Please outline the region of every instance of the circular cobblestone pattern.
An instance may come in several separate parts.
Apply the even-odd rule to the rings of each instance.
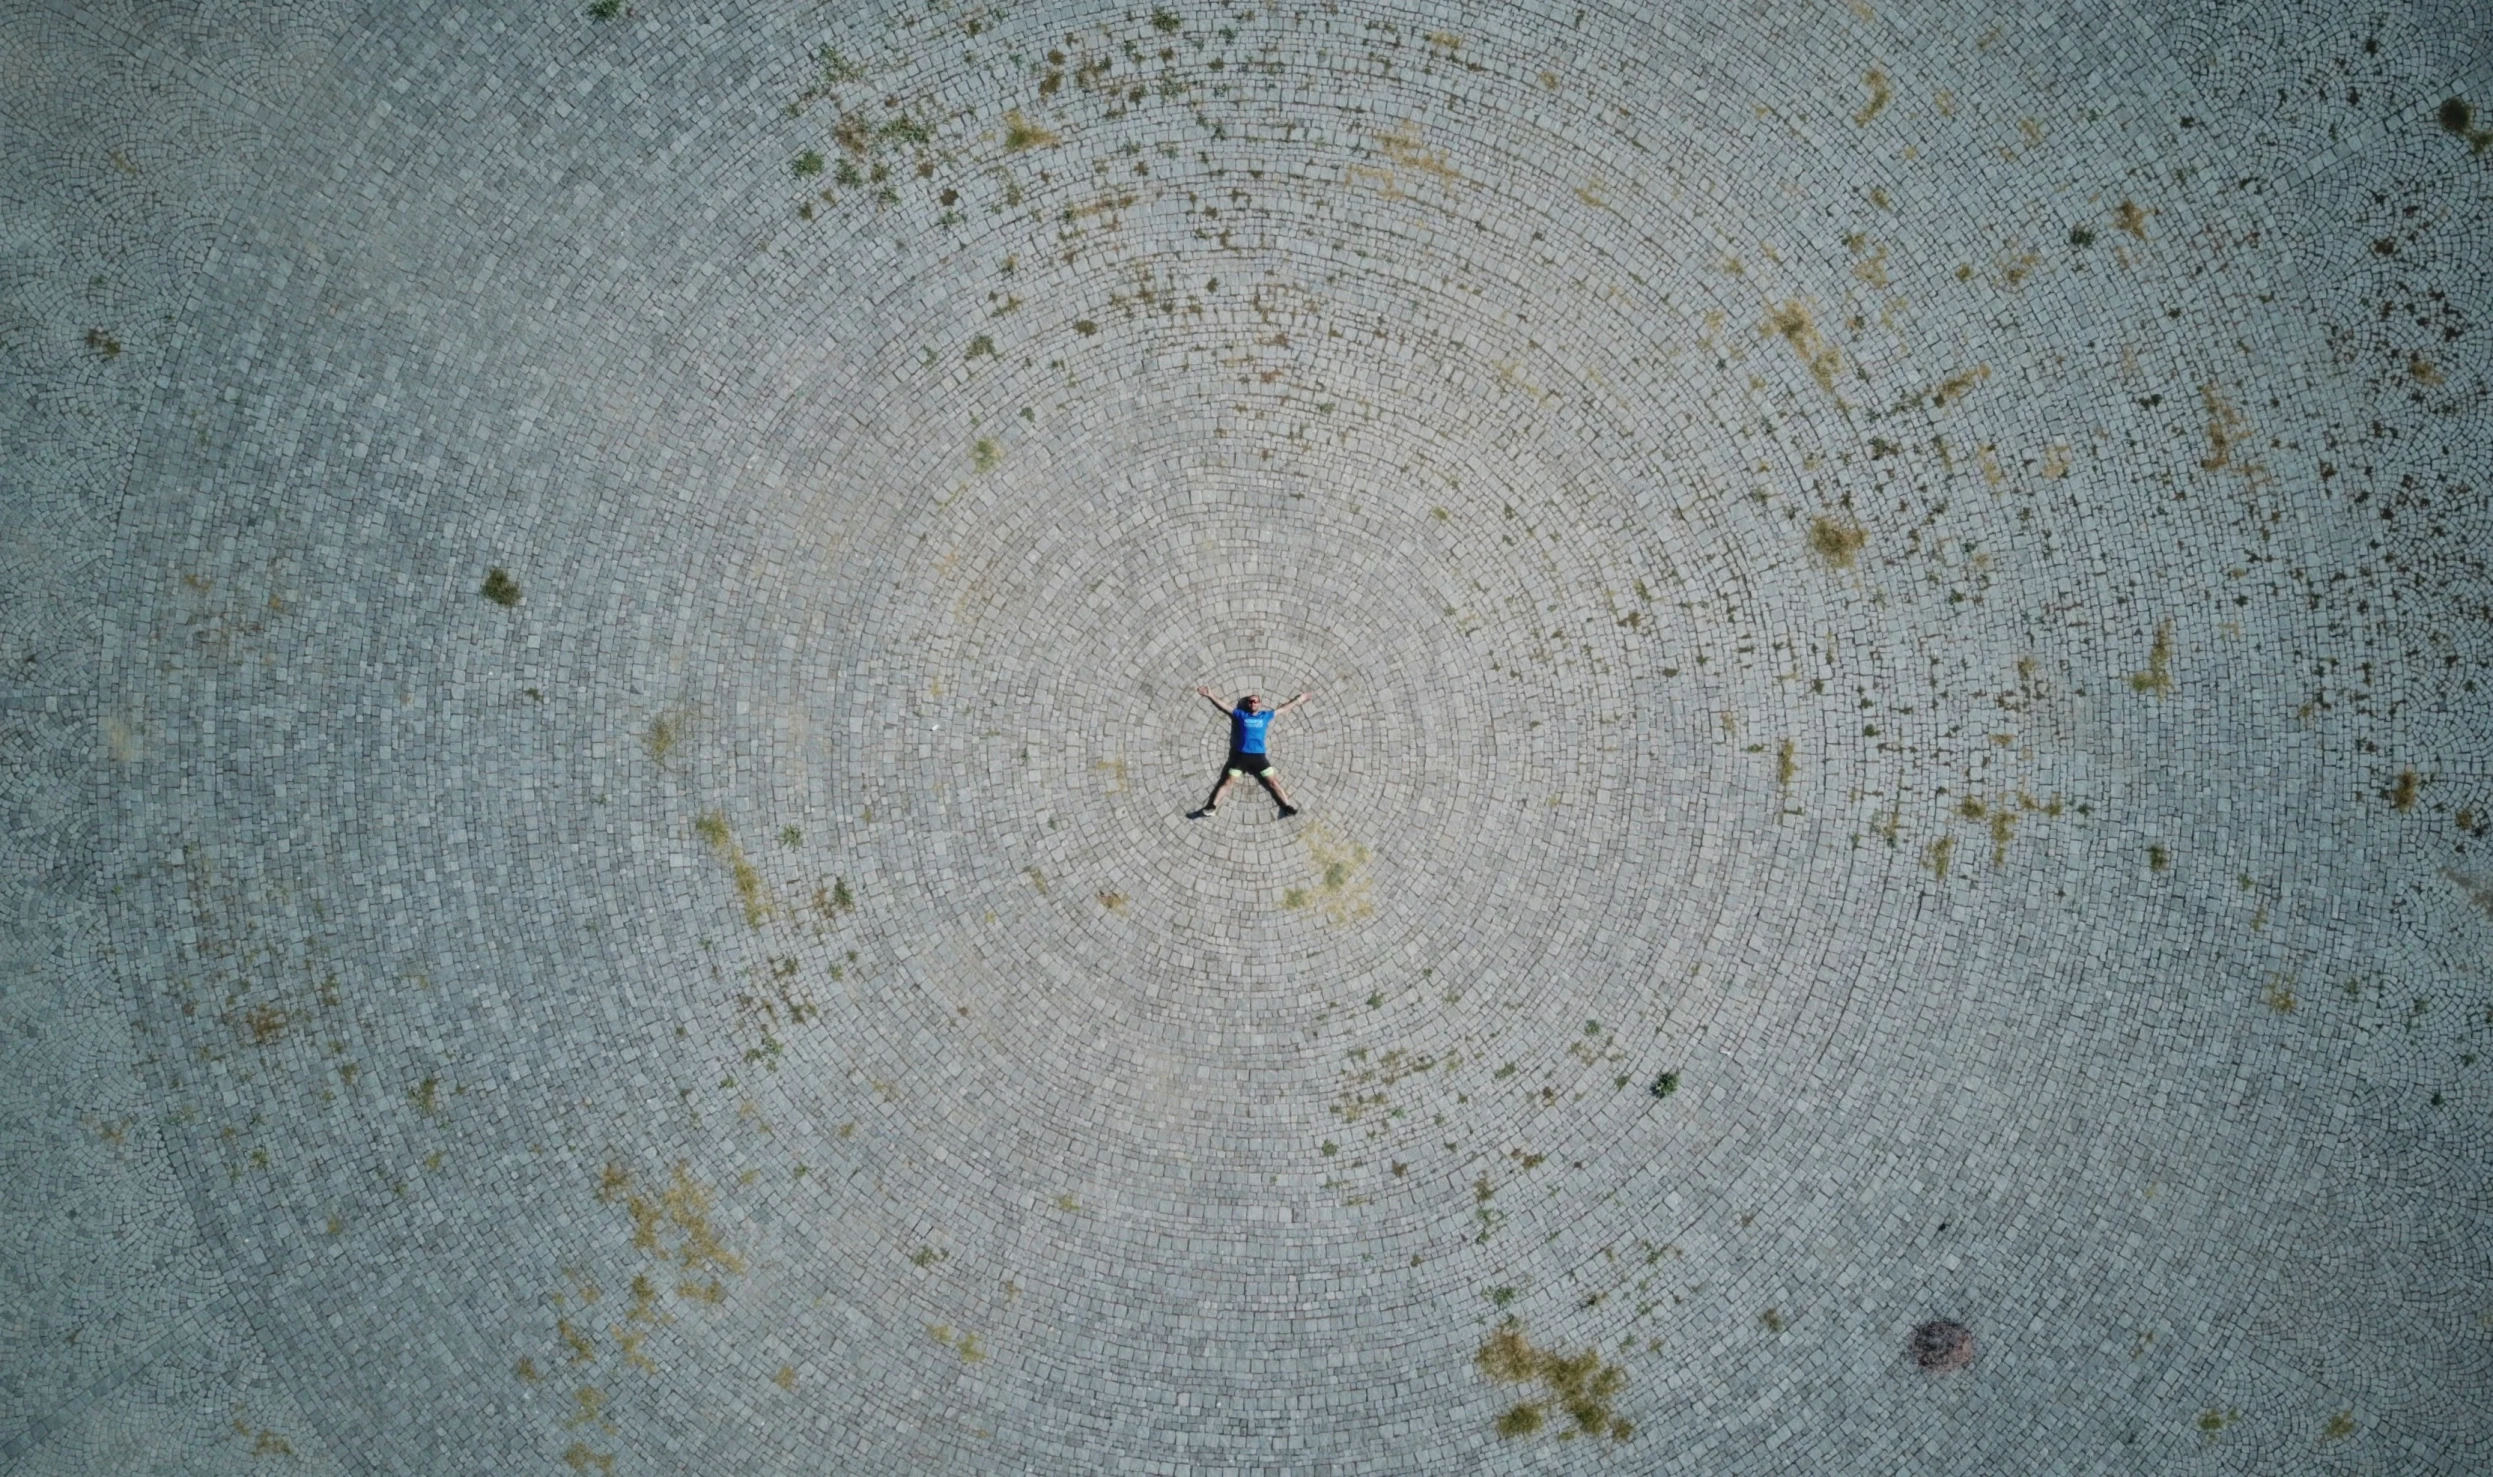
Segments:
[[[2476,1473],[2493,1468],[2493,693],[2493,14],[2479,0],[1709,4],[452,3],[7,2],[0,21],[0,923],[10,1269],[0,1325],[0,1473]],[[1210,795],[1244,693],[1270,705],[1273,778]]]

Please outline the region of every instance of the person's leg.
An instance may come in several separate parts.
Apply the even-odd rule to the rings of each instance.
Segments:
[[[1234,769],[1223,768],[1209,797],[1202,807],[1202,811],[1207,813],[1215,810],[1230,784],[1236,777],[1238,772]]]
[[[1295,806],[1281,786],[1276,770],[1268,767],[1257,776],[1260,782],[1284,811],[1296,811]]]

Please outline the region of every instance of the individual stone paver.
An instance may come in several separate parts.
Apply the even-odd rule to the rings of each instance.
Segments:
[[[2034,10],[1256,7],[53,7],[0,10],[0,591],[0,1061],[14,1258],[0,1349],[0,1471],[2468,1472],[2493,1462],[2482,1384],[2493,806],[2483,694],[2493,91],[2481,7]],[[1274,730],[1294,819],[1249,787],[1192,820],[1226,739],[1195,690],[1315,695]]]

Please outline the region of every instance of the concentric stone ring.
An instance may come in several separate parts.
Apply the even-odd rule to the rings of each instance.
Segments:
[[[1141,5],[21,4],[0,23],[0,1047],[16,1272],[0,1318],[0,1472],[1282,1472],[2484,1471],[2493,823],[2485,681],[2493,41],[2481,4],[2144,6]],[[1202,814],[1245,692],[1278,706],[1270,757],[1296,813],[1247,779]]]

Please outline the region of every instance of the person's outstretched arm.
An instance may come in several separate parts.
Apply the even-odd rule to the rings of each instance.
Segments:
[[[1198,686],[1196,691],[1225,716],[1229,713],[1228,707],[1205,686]]]
[[[1303,704],[1312,697],[1312,693],[1302,691],[1274,709],[1276,714]]]

